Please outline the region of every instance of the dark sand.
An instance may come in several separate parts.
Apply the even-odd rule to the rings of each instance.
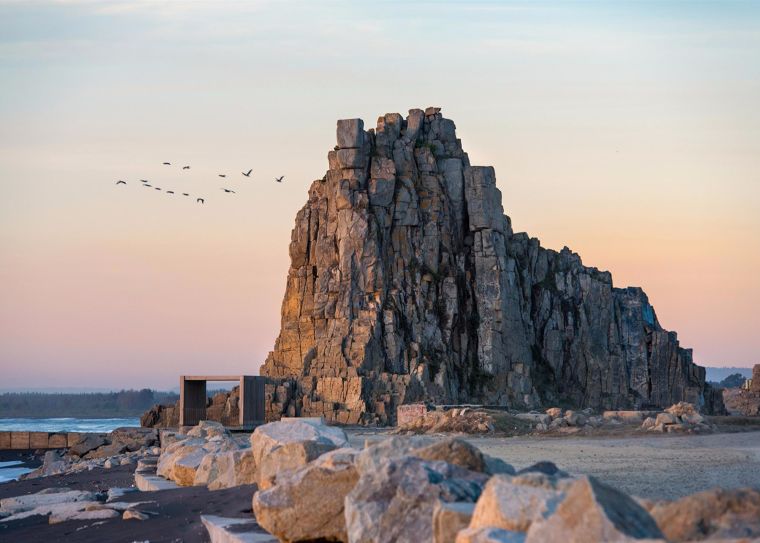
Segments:
[[[148,541],[152,543],[163,542],[209,542],[208,535],[200,520],[201,513],[229,517],[252,518],[251,504],[256,485],[247,485],[225,490],[209,491],[204,487],[188,487],[179,489],[151,492],[131,492],[118,500],[128,502],[153,501],[137,507],[139,511],[154,513],[149,520],[123,520],[119,517],[105,520],[71,521],[49,526],[47,517],[39,516],[8,523],[0,522],[0,542],[49,543],[64,541],[68,543],[87,543]],[[37,492],[45,488],[56,487],[104,492],[113,487],[129,487],[134,485],[133,466],[121,466],[110,469],[98,469],[73,475],[48,477],[0,484],[0,498],[15,496]]]

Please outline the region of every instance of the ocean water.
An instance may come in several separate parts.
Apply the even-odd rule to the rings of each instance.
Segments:
[[[9,461],[5,462],[0,462],[0,483],[16,480],[20,475],[31,472],[31,468],[23,467],[23,463],[18,461]]]
[[[56,432],[109,432],[119,427],[140,427],[139,418],[115,418],[93,419],[65,418],[46,418],[42,419],[24,418],[0,418],[0,431],[33,431]]]

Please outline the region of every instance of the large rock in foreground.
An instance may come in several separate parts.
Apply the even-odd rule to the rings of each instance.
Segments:
[[[441,461],[425,461],[412,457],[405,457],[387,459],[374,469],[362,472],[356,485],[345,499],[345,516],[348,539],[353,543],[390,543],[398,541],[431,541],[433,537],[433,513],[438,501],[449,502],[476,502],[488,477]]]
[[[391,422],[398,404],[420,401],[536,407],[563,403],[600,410],[666,406],[685,400],[710,411],[720,409],[720,399],[705,383],[705,370],[693,363],[691,351],[680,346],[676,334],[663,329],[645,293],[639,288],[614,288],[610,273],[583,265],[579,256],[566,248],[558,252],[543,248],[537,239],[513,231],[510,219],[505,217],[493,167],[472,166],[456,135],[456,126],[436,108],[410,110],[407,119],[396,113],[379,117],[376,129],[365,131],[361,119],[338,120],[336,148],[328,153],[329,171],[309,188],[308,202],[297,214],[289,249],[291,258],[279,336],[260,373],[273,378],[267,389],[268,418],[275,419],[283,415],[322,416],[341,423]]]

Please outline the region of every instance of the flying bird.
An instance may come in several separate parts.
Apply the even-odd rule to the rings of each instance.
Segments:
[[[144,183],[148,183],[150,181],[146,179],[141,179],[140,181]]]
[[[275,178],[275,181],[279,182],[283,182],[281,181],[283,180],[285,176],[284,175],[278,178]]]
[[[227,193],[235,193],[235,191],[230,189],[224,188],[221,189],[223,190]]]
[[[162,190],[162,189],[158,187],[153,187],[156,189],[154,190],[160,190],[158,191]]]
[[[252,169],[248,169],[250,170],[246,173],[247,172],[241,172],[243,176],[250,177],[251,173],[252,173]]]
[[[142,186],[147,187],[151,187],[153,186],[149,184],[145,184]]]
[[[218,174],[219,177],[224,178],[226,177],[226,174]]]
[[[174,191],[166,191],[167,194],[174,194]]]
[[[186,166],[185,166],[181,169],[185,170],[189,170],[190,168],[190,166],[188,165]]]
[[[126,184],[126,182],[122,180],[118,180],[116,183],[116,185],[121,184]]]
[[[181,193],[185,196],[189,196],[189,193]]]
[[[163,165],[171,165],[171,163],[169,162],[163,162]]]
[[[202,198],[197,198],[196,202],[203,204],[205,203],[205,200]]]

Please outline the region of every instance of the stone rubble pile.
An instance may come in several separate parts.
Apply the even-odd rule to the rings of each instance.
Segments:
[[[397,541],[431,541],[438,543],[522,542],[527,543],[556,541],[583,542],[646,540],[652,542],[704,541],[745,537],[760,537],[760,491],[746,489],[708,491],[673,502],[652,503],[634,499],[592,477],[568,475],[546,461],[517,472],[509,465],[484,454],[475,447],[457,437],[431,443],[430,438],[397,436],[356,449],[335,441],[336,430],[310,421],[311,429],[296,428],[291,421],[267,424],[262,434],[279,436],[274,444],[267,438],[253,441],[253,449],[274,451],[298,442],[298,449],[283,464],[286,468],[255,493],[252,506],[258,524],[283,542],[320,540],[359,543],[389,543]],[[310,434],[315,447],[323,445],[330,449],[307,461],[304,451],[313,449],[300,440]]]
[[[310,186],[307,203],[297,214],[289,248],[291,262],[283,301],[281,331],[260,373],[272,379],[266,388],[268,421],[284,416],[320,416],[342,424],[392,424],[398,405],[415,402],[452,405],[469,403],[525,409],[559,404],[605,410],[670,405],[682,400],[701,406],[706,413],[722,411],[721,397],[705,383],[705,370],[693,363],[690,349],[681,348],[676,333],[663,329],[645,293],[639,288],[614,288],[610,273],[583,265],[579,256],[566,248],[558,252],[541,247],[539,240],[514,231],[504,211],[493,168],[472,165],[457,136],[455,123],[434,107],[410,110],[407,118],[395,112],[379,117],[376,128],[367,130],[359,118],[337,122],[337,145],[328,154],[329,171]]]
[[[714,431],[716,427],[708,423],[705,418],[701,415],[693,405],[685,402],[679,402],[655,416],[648,417],[641,423],[641,428],[649,432],[670,433],[708,433]]]
[[[70,447],[63,449],[55,449],[47,451],[44,456],[42,466],[29,473],[21,476],[22,479],[31,479],[41,477],[82,472],[98,468],[111,468],[124,465],[133,465],[147,455],[156,455],[160,453],[158,430],[150,428],[134,428],[126,427],[117,429],[108,434],[81,434],[79,440],[72,443]]]
[[[495,429],[491,415],[479,410],[465,407],[446,410],[426,411],[419,416],[397,426],[395,433],[448,433],[481,434],[492,433]]]

